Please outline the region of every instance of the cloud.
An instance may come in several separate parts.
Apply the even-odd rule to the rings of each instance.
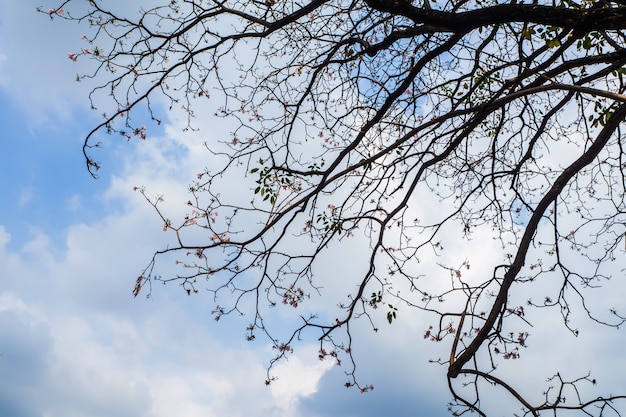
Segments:
[[[63,281],[59,275],[65,270],[62,264],[74,260],[71,254],[59,264],[49,264],[47,274],[41,274],[41,289],[35,281],[21,290],[30,289],[30,297],[38,300],[26,302],[10,291],[0,294],[0,322],[2,333],[0,367],[5,377],[1,383],[3,415],[21,416],[134,416],[165,417],[174,414],[188,417],[220,415],[249,416],[259,409],[272,410],[268,415],[289,416],[297,410],[298,399],[315,393],[317,382],[326,369],[324,364],[306,365],[298,358],[280,367],[287,385],[279,383],[271,390],[263,385],[266,348],[259,352],[244,344],[228,346],[218,341],[220,329],[201,305],[171,302],[160,295],[158,303],[147,300],[134,300],[140,306],[133,309],[118,300],[130,295],[129,291],[100,293],[96,289],[105,288],[95,281],[106,277],[82,275],[84,281],[91,281],[91,296],[83,300],[80,289],[73,293],[63,287],[81,283],[80,266],[71,280]],[[56,281],[57,291],[46,291],[45,279]],[[89,308],[85,305],[91,302],[95,305]]]
[[[423,335],[434,316],[399,304],[398,321],[388,327],[383,311],[374,314],[375,323],[381,329],[375,334],[365,319],[352,326],[359,382],[374,383],[377,389],[357,400],[351,392],[341,388],[345,368],[333,367],[321,374],[312,391],[308,390],[306,383],[293,389],[293,397],[279,395],[274,407],[299,410],[304,415],[378,415],[385,412],[385,408],[374,403],[381,400],[397,415],[411,415],[410,409],[433,407],[433,413],[443,413],[449,396],[445,382],[445,368],[426,361],[448,358],[452,337],[438,343],[423,340]],[[548,384],[545,379],[560,370],[572,378],[583,376],[590,370],[602,376],[604,391],[585,390],[588,399],[610,391],[606,386],[624,386],[623,376],[613,372],[614,368],[606,363],[612,356],[620,354],[612,349],[617,344],[605,342],[611,336],[607,329],[597,330],[594,324],[581,317],[580,329],[591,338],[576,338],[565,330],[558,311],[539,311],[527,317],[536,329],[521,321],[510,320],[511,331],[530,331],[529,347],[522,350],[522,358],[514,361],[499,360],[497,375],[502,375],[522,392],[537,396]],[[423,256],[420,260],[421,285],[434,293],[450,286],[449,272],[437,265],[458,266],[467,259],[472,267],[462,272],[465,282],[483,282],[486,273],[491,277],[493,265],[505,259],[508,248],[492,237],[490,230],[476,230],[470,242],[460,239],[461,230],[450,227],[443,232],[445,250]],[[151,178],[150,190],[164,190],[172,209],[187,198],[180,187],[183,178],[192,176],[202,164],[204,152],[192,136],[183,138],[173,126],[166,126],[167,135],[179,147],[173,154],[159,144],[174,145],[155,140],[143,153],[145,159],[127,172],[139,179]],[[336,297],[345,297],[346,289],[354,286],[348,279],[354,277],[357,261],[367,248],[360,239],[331,245],[330,254],[316,269],[316,278],[321,285],[323,297],[314,297],[303,304],[304,311],[320,311],[325,314],[334,309]],[[559,283],[542,281],[514,287],[511,297],[511,305],[524,305],[529,296],[536,298]],[[502,410],[513,406],[509,396],[496,389],[484,398],[483,403],[487,410]],[[160,177],[158,166],[169,163],[164,155],[176,155],[176,171]],[[131,184],[125,176],[111,188],[121,195],[128,192]],[[619,285],[605,293],[607,304],[615,305]],[[288,313],[271,315],[279,326],[289,322]],[[447,297],[451,313],[460,314],[462,306]],[[303,357],[290,363],[296,369],[305,369]],[[439,207],[434,203],[424,209],[432,216]],[[394,287],[408,294],[408,289],[398,282]],[[597,305],[600,299],[589,294],[589,301]],[[332,398],[329,404],[319,404],[320,398]],[[315,368],[310,368],[312,381],[317,381]],[[420,392],[420,401],[411,397],[415,391]],[[480,299],[487,307],[490,303],[490,297]],[[588,352],[604,352],[591,359]],[[458,386],[470,380],[459,377]],[[486,364],[490,360],[484,356],[478,358]],[[541,397],[534,396],[535,402],[541,402]],[[286,381],[293,377],[288,371]],[[533,365],[542,363],[540,370]],[[449,319],[456,324],[456,316]],[[432,405],[440,403],[441,409]]]
[[[75,82],[77,73],[89,73],[95,69],[96,62],[85,59],[75,62],[68,58],[68,54],[81,49],[85,43],[81,38],[87,27],[66,22],[59,18],[52,19],[46,14],[36,12],[37,3],[27,2],[16,2],[9,0],[0,0],[0,7],[3,11],[3,17],[0,24],[0,87],[10,94],[13,106],[21,108],[33,129],[44,128],[50,131],[75,118],[78,112],[82,112],[90,118],[89,114],[100,115],[84,111],[90,108],[87,95],[94,86],[88,79],[81,82]],[[137,6],[125,4],[129,9],[138,10]],[[121,4],[123,2],[111,1],[107,3]]]
[[[0,294],[0,326],[2,334],[0,342],[0,371],[5,377],[0,380],[0,415],[20,417],[34,416],[40,414],[35,401],[43,395],[38,382],[48,378],[47,370],[51,359],[49,354],[52,343],[52,339],[49,327],[33,315],[23,302],[10,293],[4,292]]]
[[[277,381],[273,382],[271,386],[271,392],[276,404],[275,408],[281,410],[281,414],[274,414],[286,417],[296,415],[301,399],[309,397],[316,393],[319,388],[319,382],[323,375],[334,366],[333,361],[321,361],[317,359],[317,351],[312,347],[302,349],[298,349],[298,354],[290,356],[289,360],[277,366],[274,373],[279,376]]]
[[[37,13],[32,3],[2,0],[0,4],[6,16],[0,24],[0,44],[0,52],[5,58],[0,69],[0,78],[3,88],[10,94],[15,106],[24,110],[33,125],[52,127],[56,125],[55,117],[67,121],[72,115],[71,102],[76,103],[80,102],[78,96],[84,98],[85,90],[70,83],[77,67],[72,68],[69,58],[67,61],[58,59],[60,52],[59,45],[65,45],[68,51],[72,48],[72,39],[76,39],[75,46],[80,39],[77,26],[61,25],[56,22],[52,22],[45,15]],[[67,81],[60,81],[58,74],[64,74]],[[24,22],[34,22],[30,25],[25,25]],[[42,28],[46,28],[46,37]]]
[[[15,252],[9,250],[10,235],[0,225],[0,275],[5,290],[0,297],[0,316],[3,332],[0,361],[5,381],[1,390],[5,396],[0,415],[23,416],[137,416],[156,417],[176,415],[194,416],[250,416],[262,409],[275,416],[297,415],[299,399],[313,394],[328,365],[317,363],[313,354],[310,358],[296,357],[279,367],[285,379],[270,389],[263,384],[269,348],[262,342],[252,345],[243,342],[243,321],[215,323],[210,314],[211,302],[204,297],[186,297],[175,285],[156,289],[151,300],[131,297],[133,279],[158,244],[168,240],[151,208],[131,186],[136,179],[175,195],[186,188],[165,174],[156,175],[160,164],[140,164],[129,170],[127,177],[113,179],[100,201],[112,211],[100,219],[89,223],[73,223],[69,217],[63,241],[59,242],[40,231]]]
[[[120,161],[119,173],[107,165],[98,189],[71,190],[61,210],[46,213],[63,226],[63,234],[53,234],[45,227],[31,229],[27,242],[9,250],[10,234],[0,225],[0,351],[0,415],[13,417],[132,416],[148,417],[275,416],[398,416],[446,414],[445,368],[426,361],[448,356],[449,342],[433,343],[422,338],[432,316],[401,305],[395,323],[387,325],[383,309],[375,312],[376,334],[365,319],[352,325],[359,381],[377,387],[366,395],[342,388],[350,363],[335,366],[332,360],[318,361],[314,336],[296,345],[294,355],[274,369],[279,380],[265,388],[265,367],[273,353],[266,340],[245,343],[242,336],[248,317],[229,317],[215,324],[210,313],[215,303],[208,292],[189,298],[175,285],[155,288],[150,299],[131,297],[132,283],[154,251],[171,243],[172,234],[161,232],[161,221],[133,186],[147,186],[149,195],[164,194],[164,208],[173,216],[184,213],[188,182],[214,161],[202,144],[229,138],[229,126],[210,117],[196,121],[201,131],[182,134],[186,119],[180,110],[173,110],[159,129],[148,125],[148,139],[102,150]],[[29,2],[0,1],[10,19],[3,18],[0,39],[20,39],[16,42],[0,42],[0,84],[30,118],[33,126],[56,126],[75,117],[74,110],[84,108],[87,87],[72,80],[78,66],[64,55],[81,43],[79,29],[35,14]],[[514,377],[515,386],[534,388],[555,370],[564,369],[573,375],[599,369],[598,385],[605,392],[624,385],[621,334],[593,326],[580,316],[580,339],[564,331],[558,313],[538,312],[531,321],[543,325],[530,329],[531,339],[520,360],[503,362],[497,370]],[[480,280],[503,255],[498,242],[478,232],[470,243],[458,241],[459,230],[446,231],[445,252],[420,259],[425,284],[436,290],[450,284],[444,270],[424,266],[438,262],[449,266],[469,258],[472,267],[463,277]],[[337,300],[343,300],[356,283],[349,281],[368,246],[362,241],[344,240],[316,270],[324,296],[312,299],[302,306],[334,317]],[[624,285],[614,280],[606,292],[593,298],[594,305],[619,306]],[[271,316],[277,328],[292,324],[302,310],[280,310]],[[226,180],[230,194],[250,198],[238,178]],[[58,172],[49,171],[55,192],[72,186],[70,174],[59,182]],[[529,294],[516,288],[513,303],[523,303]],[[505,399],[493,395],[493,408],[501,412]],[[29,153],[36,163],[49,159],[48,153]],[[92,210],[91,218],[80,218],[69,210]],[[436,203],[421,209],[427,214],[440,215]],[[13,235],[24,240],[24,230],[11,229]],[[42,23],[35,31],[25,21]],[[555,283],[539,284],[541,291]],[[538,371],[535,363],[549,364]],[[24,204],[33,196],[24,193]],[[173,272],[166,264],[162,272]]]

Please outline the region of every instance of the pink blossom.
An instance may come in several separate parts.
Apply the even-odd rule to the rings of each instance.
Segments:
[[[74,53],[68,53],[68,58],[75,62],[77,61],[78,56]]]
[[[288,352],[293,353],[293,348],[288,345],[284,343],[281,343],[278,347],[279,352]]]

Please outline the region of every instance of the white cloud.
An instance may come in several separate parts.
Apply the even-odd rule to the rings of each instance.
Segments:
[[[110,281],[114,276],[85,274],[80,265],[70,277],[60,277],[68,272],[64,264],[75,264],[74,255],[70,254],[59,264],[49,264],[45,274],[21,287],[21,291],[30,291],[28,302],[7,291],[0,296],[0,321],[10,323],[25,336],[18,338],[4,326],[0,363],[11,363],[11,368],[2,368],[7,381],[11,381],[11,399],[6,405],[23,406],[21,398],[30,398],[32,411],[50,416],[103,415],[165,417],[174,414],[192,417],[225,415],[242,416],[254,415],[256,409],[276,409],[276,416],[288,416],[297,411],[298,398],[312,394],[325,368],[321,364],[305,365],[298,358],[280,367],[288,386],[280,383],[271,391],[263,385],[265,349],[259,352],[246,345],[230,347],[215,340],[221,330],[208,314],[191,301],[189,305],[174,303],[158,295],[159,302],[136,300],[131,308],[117,299],[129,298],[130,291],[111,291],[102,295],[103,286],[98,280],[108,280],[114,289],[124,288]],[[105,268],[97,259],[103,253],[94,252],[90,259],[93,269]],[[72,291],[66,288],[74,285],[85,288]],[[90,302],[99,305],[95,310],[86,307]],[[91,238],[97,238],[97,230],[91,229]],[[69,252],[76,251],[75,246],[70,245]],[[16,372],[24,375],[22,379],[16,377]],[[38,364],[36,369],[27,364]]]
[[[1,224],[0,227],[0,254],[2,254],[5,250],[5,246],[10,242],[11,238],[11,236]]]
[[[37,13],[34,4],[30,2],[15,2],[8,0],[1,0],[0,4],[4,15],[0,28],[0,52],[5,58],[0,69],[1,86],[8,91],[13,99],[14,105],[24,110],[33,126],[45,126],[52,128],[61,120],[68,120],[72,115],[72,103],[85,102],[86,90],[72,80],[78,68],[68,59],[60,59],[61,54],[66,54],[74,48],[79,46],[80,40],[79,28],[75,25],[64,25],[60,22],[52,22],[45,15]],[[67,52],[61,52],[60,44],[64,46]]]
[[[324,373],[331,369],[334,364],[332,360],[321,361],[317,359],[317,351],[313,348],[298,348],[298,355],[291,355],[288,361],[282,363],[276,367],[275,374],[279,375],[278,379],[272,383],[271,388],[272,397],[274,398],[276,406],[281,409],[281,414],[275,414],[287,417],[297,415],[298,406],[301,399],[308,397],[318,392],[319,382]]]
[[[162,152],[149,146],[141,151],[147,164],[130,164],[125,178],[114,178],[101,202],[113,209],[109,215],[92,223],[68,224],[64,242],[56,242],[40,231],[15,254],[6,249],[11,236],[0,225],[0,275],[5,292],[0,297],[0,318],[20,317],[15,322],[30,329],[27,338],[4,340],[5,357],[0,357],[0,361],[10,359],[14,367],[5,370],[6,381],[13,380],[8,415],[19,417],[36,414],[52,417],[97,416],[103,415],[161,417],[174,415],[195,416],[254,416],[259,409],[270,410],[277,416],[297,415],[298,399],[313,394],[328,365],[297,357],[280,367],[285,379],[271,389],[264,386],[265,373],[264,368],[268,353],[262,344],[244,344],[238,328],[234,330],[243,345],[231,347],[218,342],[219,332],[229,333],[227,322],[214,323],[205,298],[185,298],[175,285],[156,289],[152,300],[131,298],[133,279],[155,249],[168,240],[151,208],[131,186],[137,181],[164,192],[174,201],[182,199],[185,186],[178,176],[171,176],[161,168],[169,166],[173,161],[162,159]],[[12,356],[15,349],[32,353],[22,359]],[[27,361],[38,364],[38,368],[27,371]],[[12,378],[18,371],[25,375],[22,380]],[[31,398],[26,404],[21,398]]]
[[[375,318],[381,330],[374,334],[365,320],[353,327],[359,331],[354,331],[360,381],[377,385],[390,384],[408,395],[409,387],[417,387],[432,400],[439,398],[443,405],[447,397],[444,367],[425,363],[429,359],[448,358],[451,338],[439,343],[423,341],[423,334],[433,317],[400,304],[397,321],[391,326],[387,326],[383,312]],[[623,386],[626,382],[613,365],[606,365],[617,352],[606,347],[617,346],[617,339],[607,344],[608,333],[583,318],[580,324],[581,332],[593,335],[589,338],[576,338],[564,330],[557,311],[541,311],[528,317],[538,328],[529,327],[520,320],[518,328],[513,331],[530,331],[529,347],[523,350],[521,359],[514,361],[500,361],[497,375],[503,375],[522,391],[534,395],[539,394],[547,385],[545,379],[560,369],[571,378],[585,375],[590,370],[599,375],[598,380],[603,381],[604,393],[612,391],[606,386]],[[449,287],[450,281],[447,272],[437,265],[457,266],[467,258],[472,268],[463,271],[463,280],[483,282],[486,273],[491,276],[494,263],[502,263],[507,249],[486,230],[477,230],[469,243],[459,238],[460,231],[451,229],[445,236],[445,250],[436,255],[422,257],[420,265],[425,278],[420,282],[434,292]],[[189,152],[175,152],[178,170],[166,172],[157,170],[160,165],[173,162],[164,158],[163,149],[153,144],[143,155],[152,155],[141,164],[132,164],[138,171],[128,170],[137,180],[150,178],[150,190],[164,190],[168,201],[173,201],[172,209],[186,198],[181,184],[201,167],[205,153],[200,147]],[[334,308],[335,295],[342,296],[352,284],[346,279],[354,274],[355,265],[341,260],[350,259],[356,262],[363,250],[359,241],[344,241],[343,252],[333,245],[330,257],[316,271],[322,285],[323,297],[310,299],[305,305],[327,311]],[[272,412],[296,409],[303,399],[319,390],[318,369],[304,364],[305,359],[317,356],[314,354],[290,361],[291,371],[279,370],[285,374],[277,381],[279,388],[271,387],[276,401]],[[511,304],[524,305],[529,295],[540,297],[546,289],[559,283],[543,284],[540,282],[523,286],[515,286],[511,296]],[[501,410],[504,404],[509,404],[507,395],[486,396],[484,403],[487,409]],[[129,192],[131,181],[126,177],[111,188],[121,195]],[[168,130],[169,135],[184,150],[188,145],[177,130]],[[618,285],[606,293],[606,299],[614,303],[619,292]],[[305,368],[309,373],[309,380],[300,380],[298,385],[291,384]],[[460,313],[462,306],[451,303],[451,311]],[[292,390],[290,395],[281,394],[282,387],[288,387]],[[426,208],[431,211],[438,210],[434,203]],[[600,352],[604,354],[589,357],[589,352]],[[542,363],[541,370],[528,364]],[[596,395],[594,391],[588,391],[589,399]],[[598,297],[590,297],[589,301],[598,302]],[[341,375],[342,370],[333,369]],[[198,143],[192,142],[189,149]],[[399,283],[396,289],[403,289]]]
[[[165,208],[174,214],[184,211],[187,184],[211,161],[201,142],[228,138],[228,127],[209,118],[198,121],[201,133],[181,134],[185,121],[172,111],[161,135],[149,136],[145,142],[130,143],[118,156],[126,161],[125,171],[113,180],[100,200],[107,215],[97,221],[81,224],[60,216],[67,225],[65,239],[57,242],[41,230],[17,252],[7,251],[10,236],[0,224],[0,282],[5,290],[0,296],[0,319],[4,318],[0,365],[9,399],[5,403],[15,409],[0,409],[0,416],[45,415],[49,417],[95,416],[188,417],[234,416],[298,416],[303,403],[313,400],[323,387],[324,378],[333,378],[333,395],[352,398],[341,386],[344,367],[335,367],[332,360],[317,361],[317,349],[304,343],[295,346],[295,355],[274,370],[279,379],[268,388],[263,385],[267,360],[272,356],[261,340],[246,345],[237,320],[214,323],[209,312],[214,302],[207,293],[187,298],[175,285],[155,288],[152,300],[131,299],[132,282],[154,250],[165,246],[172,236],[161,232],[160,220],[132,186],[147,186],[150,195],[165,194]],[[71,80],[78,67],[59,52],[59,45],[70,50],[81,42],[77,28],[36,15],[28,2],[0,1],[3,7],[19,12],[0,29],[0,39],[20,39],[19,45],[0,44],[0,82],[38,125],[70,117],[77,103],[85,103],[85,87]],[[383,310],[374,317],[381,330],[374,334],[365,319],[353,325],[359,379],[377,386],[369,401],[386,403],[390,391],[406,401],[415,401],[415,391],[425,394],[425,401],[444,402],[447,397],[443,367],[426,364],[427,359],[446,358],[449,342],[433,343],[422,339],[431,317],[401,305],[396,323],[388,327]],[[626,386],[620,371],[624,366],[620,351],[623,335],[591,326],[581,318],[582,342],[564,331],[556,312],[550,316],[539,313],[535,322],[548,326],[530,329],[529,347],[519,361],[502,363],[500,370],[514,377],[519,385],[542,384],[552,369],[600,370],[599,385],[606,392],[613,386]],[[355,285],[346,279],[356,267],[353,263],[366,249],[358,241],[344,241],[345,250],[333,252],[333,257],[317,270],[323,284],[323,297],[310,300],[311,309],[335,309],[334,302]],[[495,259],[503,257],[497,241],[479,234],[469,245],[458,241],[451,231],[442,256],[422,259],[421,266],[438,262],[448,265],[468,258],[472,266],[466,278],[483,279]],[[425,280],[434,288],[450,285],[441,270],[424,267]],[[620,304],[623,285],[613,281],[606,297],[606,306]],[[73,210],[81,208],[81,196],[74,194],[66,206]],[[46,26],[45,33],[22,23],[37,20]],[[358,399],[351,411],[362,409],[368,400]],[[538,371],[528,364],[541,363],[553,364]],[[399,409],[394,415],[414,415],[413,411]],[[288,313],[274,315],[276,320],[286,320]],[[597,296],[594,303],[601,305],[603,296]],[[23,204],[31,198],[25,191]],[[524,303],[525,292],[517,301]]]

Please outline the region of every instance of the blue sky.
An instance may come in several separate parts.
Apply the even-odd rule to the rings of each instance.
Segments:
[[[377,389],[364,395],[341,386],[346,379],[341,368],[317,360],[317,346],[309,340],[299,344],[292,358],[277,369],[278,381],[269,388],[264,386],[264,371],[272,351],[266,341],[244,342],[245,318],[230,317],[216,324],[210,313],[215,304],[208,296],[188,297],[174,285],[156,288],[151,299],[130,296],[134,281],[154,250],[168,243],[158,218],[133,187],[144,185],[167,196],[168,201],[185,201],[185,190],[203,161],[196,140],[181,133],[181,122],[174,113],[159,129],[150,125],[148,142],[128,142],[112,137],[97,155],[104,167],[98,180],[93,180],[86,170],[81,148],[84,135],[99,121],[97,112],[88,111],[87,84],[73,81],[80,64],[69,61],[66,54],[81,47],[82,27],[53,21],[34,11],[39,2],[0,0],[0,121],[2,128],[0,162],[0,354],[0,417],[98,417],[295,416],[312,417],[445,416],[449,398],[442,368],[427,362],[447,354],[445,349],[423,340],[426,319],[405,314],[392,326],[375,333],[357,330],[360,379],[373,383]],[[555,325],[531,331],[538,342],[526,362],[504,364],[522,385],[546,382],[543,376],[531,379],[528,364],[539,357],[554,365],[584,362],[583,372],[600,369],[601,388],[626,385],[622,372],[612,373],[604,367],[610,359],[614,369],[626,369],[621,351],[625,337],[613,329],[593,328],[578,343],[586,349],[570,349],[574,336],[562,330],[557,317],[545,317]],[[602,301],[616,304],[624,289],[616,283]],[[481,258],[469,248],[467,254],[474,255],[472,270],[480,270]],[[220,128],[217,121],[209,121],[214,131],[207,133],[217,135]],[[488,261],[489,248],[481,255]]]
[[[0,338],[0,415],[9,417],[136,416],[156,417],[165,416],[344,416],[415,415],[417,409],[426,416],[447,415],[445,386],[422,395],[424,381],[417,370],[426,368],[426,358],[411,365],[417,372],[408,374],[404,360],[393,357],[393,343],[383,338],[363,341],[363,373],[377,388],[366,396],[343,387],[343,369],[318,361],[314,344],[303,344],[290,361],[278,369],[279,380],[270,388],[264,386],[264,369],[272,354],[266,342],[245,343],[242,323],[233,318],[216,323],[209,312],[215,305],[208,297],[187,297],[175,286],[159,288],[150,300],[130,296],[134,280],[158,245],[165,242],[158,219],[132,187],[136,184],[184,192],[194,173],[164,165],[163,151],[174,165],[188,154],[167,144],[167,128],[151,131],[154,143],[148,144],[111,140],[97,156],[105,167],[96,181],[86,171],[81,148],[83,137],[98,120],[98,113],[88,111],[87,86],[74,81],[78,66],[67,58],[67,53],[81,47],[81,27],[51,21],[35,12],[36,3],[1,0],[0,31],[0,122],[2,126],[0,162]]]

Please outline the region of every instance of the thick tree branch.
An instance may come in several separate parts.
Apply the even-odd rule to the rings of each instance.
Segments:
[[[376,10],[403,16],[410,19],[417,25],[424,25],[435,28],[439,31],[443,32],[464,33],[480,27],[518,22],[523,22],[585,32],[593,30],[617,30],[626,29],[626,8],[614,8],[610,7],[581,9],[561,8],[543,5],[510,3],[459,12],[437,10],[413,6],[409,2],[400,0],[366,0],[367,4]]]
[[[613,113],[590,147],[584,153],[564,170],[554,182],[551,187],[534,209],[533,213],[529,220],[519,244],[514,260],[504,275],[500,289],[489,314],[484,324],[476,336],[449,367],[447,374],[449,378],[456,378],[465,364],[473,358],[482,344],[486,341],[498,318],[503,312],[506,306],[509,290],[525,262],[527,253],[535,235],[540,222],[549,206],[557,199],[563,189],[575,176],[595,159],[605,146],[626,117],[626,105],[621,104]]]

